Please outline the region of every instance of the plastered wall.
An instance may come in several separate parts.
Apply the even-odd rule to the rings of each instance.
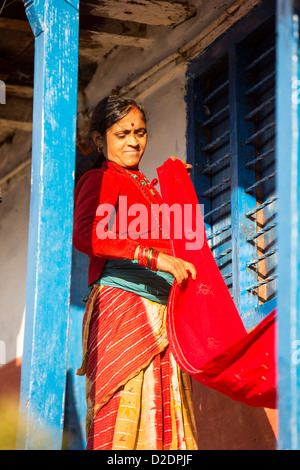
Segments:
[[[8,362],[22,355],[25,299],[27,258],[28,228],[30,196],[30,164],[25,169],[1,186],[3,201],[0,205],[0,324],[0,339],[5,348],[5,356],[3,362]],[[25,133],[17,133],[11,142],[4,143],[0,149],[0,166],[1,176],[7,174],[9,170],[28,157],[31,145],[31,137]]]

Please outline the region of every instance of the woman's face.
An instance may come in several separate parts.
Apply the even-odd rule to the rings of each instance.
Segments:
[[[102,141],[103,152],[107,160],[115,162],[124,168],[137,169],[146,147],[147,137],[146,125],[142,115],[138,109],[134,108],[121,120],[112,126],[106,133],[106,139]]]

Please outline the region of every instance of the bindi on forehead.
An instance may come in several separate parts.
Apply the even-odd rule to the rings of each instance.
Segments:
[[[131,125],[133,128],[135,124],[132,122]]]

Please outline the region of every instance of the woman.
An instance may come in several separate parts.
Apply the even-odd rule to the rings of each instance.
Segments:
[[[190,377],[178,368],[169,349],[166,331],[166,316],[168,297],[174,278],[180,286],[190,276],[196,279],[196,271],[192,264],[172,256],[168,237],[163,224],[161,212],[152,209],[163,202],[153,180],[151,184],[139,170],[139,164],[144,153],[147,141],[146,117],[143,110],[134,100],[110,95],[96,106],[92,117],[90,129],[93,142],[105,158],[101,169],[91,170],[82,176],[75,189],[74,232],[73,241],[76,248],[89,256],[90,260],[88,278],[89,288],[83,324],[83,363],[77,374],[86,376],[87,418],[86,424],[87,440],[87,449],[171,449],[196,449],[196,431],[192,409]],[[137,223],[137,209],[146,209],[146,218],[139,218]]]

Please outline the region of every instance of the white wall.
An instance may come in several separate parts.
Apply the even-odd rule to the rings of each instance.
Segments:
[[[141,170],[151,179],[157,176],[155,169],[172,155],[182,159],[186,159],[186,125],[185,90],[185,75],[182,73],[170,82],[164,85],[146,98],[143,103],[145,108],[148,120],[147,124],[148,130],[148,142],[146,150],[141,163]]]
[[[25,301],[28,231],[30,188],[30,165],[1,188],[3,201],[0,205],[0,327],[0,339],[5,345],[5,363],[21,356],[23,340],[23,321]],[[19,156],[22,161],[22,154],[26,155],[30,147],[31,140],[26,134],[20,133],[13,140],[11,144],[7,143],[0,148],[0,160],[3,164],[7,159],[7,169],[13,160]]]

